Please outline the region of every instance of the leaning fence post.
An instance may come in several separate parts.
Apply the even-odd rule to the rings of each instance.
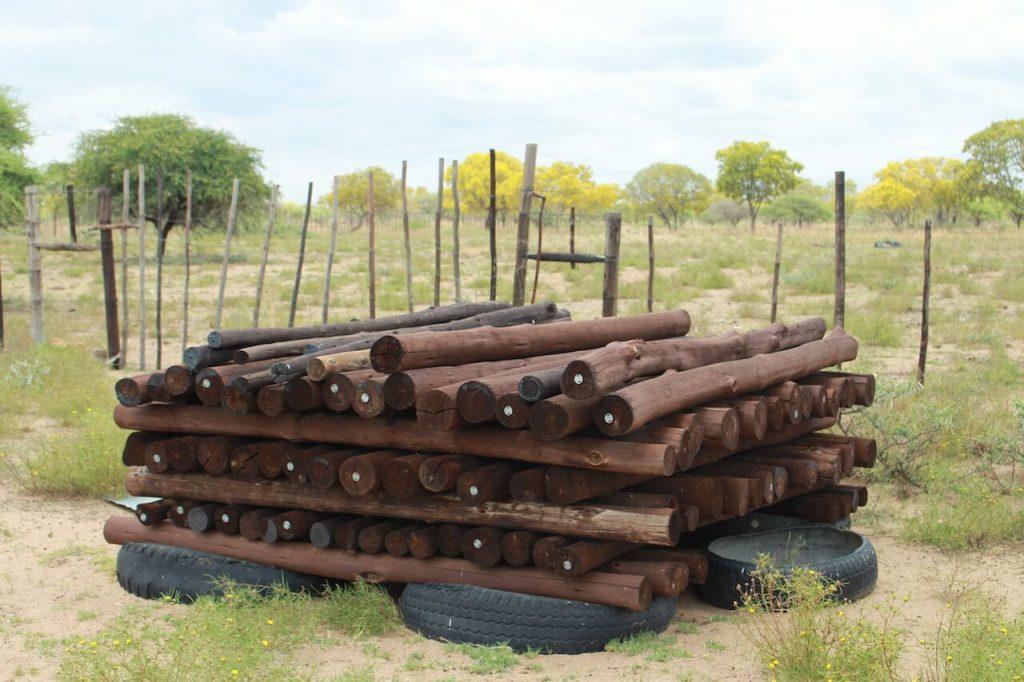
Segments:
[[[845,175],[844,171],[835,171],[835,292],[834,327],[843,327],[845,323]]]
[[[322,306],[321,323],[326,325],[328,320],[330,300],[330,289],[333,263],[336,246],[338,226],[339,194],[339,186],[338,176],[334,176],[333,181],[331,225],[331,234],[327,258],[325,273]]]
[[[77,243],[77,230],[75,204],[74,191],[74,184],[66,184],[66,195],[68,211],[69,229],[71,241],[73,243]]]
[[[375,218],[374,185],[373,171],[368,172],[368,205],[369,219],[368,234],[368,265],[369,287],[369,315],[370,319],[375,319],[376,313],[376,284],[375,251]]]
[[[648,233],[649,269],[647,296],[647,312],[653,312],[653,295],[655,271],[655,253],[653,231],[653,216],[648,216]]]
[[[276,208],[279,190],[279,185],[275,184],[272,187],[268,220],[263,243],[261,261],[258,275],[252,326],[259,327],[259,319],[265,275],[266,268],[269,256],[270,243],[276,215]]]
[[[231,243],[237,215],[237,208],[240,185],[239,178],[234,178],[232,185],[232,195],[229,212],[224,248],[224,253],[221,272],[215,319],[215,328],[219,329],[221,326],[223,306]]]
[[[783,246],[783,225],[782,221],[778,221],[777,226],[777,237],[773,275],[773,281],[771,299],[770,322],[775,323],[777,316],[778,295],[780,278],[782,248]]]
[[[407,296],[407,306],[410,313],[414,311],[412,262],[407,195],[407,161],[403,159],[402,164],[401,186],[402,220],[406,274]]]
[[[435,251],[434,292],[433,305],[437,307],[440,303],[441,259],[441,224],[443,208],[444,170],[444,161],[443,157],[439,159],[439,168],[437,202],[435,217],[434,243]]]
[[[924,258],[924,277],[922,303],[921,334],[917,372],[917,381],[920,385],[924,386],[929,330],[929,314],[930,280],[931,266],[930,261],[932,224],[929,219],[925,223]]]
[[[620,247],[621,225],[621,213],[607,213],[606,218],[606,242],[603,296],[603,317],[614,317],[617,313],[618,265]]]
[[[526,146],[521,194],[520,210],[518,220],[513,285],[513,306],[520,306],[524,304],[525,297],[526,257],[528,248],[529,232],[531,213],[531,204],[534,192],[534,183],[536,167],[537,145],[532,143]]]
[[[301,232],[299,253],[290,309],[288,327],[294,327],[297,306],[300,288],[301,280],[311,208],[313,183],[309,182],[308,187],[306,204]]]
[[[39,186],[31,185],[25,188],[26,214],[26,232],[28,243],[28,260],[31,312],[31,331],[33,343],[40,343],[44,342],[43,324],[42,283],[40,251],[37,247],[37,235],[39,227]]]
[[[118,306],[113,247],[113,236],[111,232],[112,215],[111,192],[109,188],[103,187],[97,191],[98,201],[98,224],[100,228],[100,245],[107,341],[107,358],[111,361],[113,369],[120,369],[124,366],[119,345]]]
[[[459,236],[460,218],[460,203],[458,189],[458,161],[452,160],[452,175],[451,182],[452,186],[453,208],[453,272],[455,291],[455,298],[456,302],[462,302],[462,296],[460,266],[460,240]]]
[[[497,258],[496,247],[496,155],[495,149],[489,149],[489,204],[487,222],[487,226],[489,234],[490,268],[490,279],[489,300],[496,301]]]

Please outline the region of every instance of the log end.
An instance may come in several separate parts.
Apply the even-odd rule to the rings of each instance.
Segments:
[[[396,372],[400,369],[404,354],[401,342],[398,338],[392,335],[386,335],[378,339],[370,349],[370,358],[373,369],[379,372],[389,374]]]
[[[404,410],[412,407],[415,403],[416,396],[415,383],[409,375],[403,372],[398,372],[387,377],[383,387],[385,403],[394,410]]]
[[[466,422],[475,424],[489,421],[494,415],[496,400],[494,393],[487,385],[479,381],[467,381],[460,386],[456,395],[456,405],[460,415]]]
[[[587,399],[595,395],[597,391],[596,379],[594,371],[587,362],[580,360],[573,360],[567,366],[561,378],[561,384],[562,392],[571,398],[577,400]]]
[[[625,435],[635,430],[632,410],[628,402],[623,398],[615,394],[610,394],[603,397],[597,404],[594,411],[594,420],[596,425],[604,434],[614,436]]]

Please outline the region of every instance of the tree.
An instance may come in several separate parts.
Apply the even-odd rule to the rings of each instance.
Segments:
[[[1012,119],[995,122],[983,130],[971,136],[965,141],[963,149],[978,166],[978,170],[989,194],[1005,203],[1018,228],[1024,219],[1024,119]]]
[[[785,151],[772,149],[768,142],[738,141],[715,153],[719,165],[716,186],[720,192],[747,205],[751,232],[755,232],[756,220],[761,207],[766,202],[793,189],[797,185],[798,173],[803,169],[803,165],[790,159]]]
[[[386,211],[401,207],[401,182],[381,166],[373,166],[338,176],[339,209],[350,213],[358,220],[352,229],[359,229],[368,215],[369,172],[374,172],[374,201],[375,211]],[[320,205],[333,206],[333,185],[330,191],[317,200]]]
[[[907,187],[892,178],[887,178],[875,184],[868,186],[859,196],[860,204],[872,214],[886,216],[894,226],[899,227],[910,222],[916,199],[915,193]]]
[[[24,155],[24,151],[33,141],[27,107],[12,96],[8,87],[0,85],[0,225],[8,225],[16,223],[24,218],[23,199],[24,188],[38,180],[38,173],[30,165]]]
[[[684,165],[669,163],[656,163],[639,170],[627,185],[625,190],[627,197],[635,210],[648,213],[653,213],[668,226],[674,228],[684,219],[689,216],[698,215],[706,209],[710,200],[712,189],[709,179],[703,175]]]
[[[144,165],[146,176],[146,220],[153,223],[160,235],[158,257],[162,256],[168,234],[173,227],[184,222],[186,195],[185,171],[191,168],[193,181],[193,220],[196,225],[225,224],[234,178],[240,179],[239,207],[242,212],[260,205],[269,195],[269,187],[260,174],[262,164],[260,151],[239,142],[229,133],[199,126],[190,117],[176,114],[119,117],[112,129],[88,131],[79,137],[74,157],[74,167],[80,184],[87,188],[110,187],[115,198],[121,196],[123,170],[127,168],[134,174],[139,164]],[[162,174],[163,204],[158,207],[157,180]],[[158,209],[163,224],[157,224]]]
[[[618,198],[619,188],[613,184],[598,184],[594,182],[591,169],[585,165],[562,161],[557,161],[549,165],[538,168],[535,183],[537,192],[546,197],[547,205],[556,212],[564,213],[571,207],[575,207],[578,213],[595,213],[609,210]]]
[[[490,181],[489,152],[471,153],[459,164],[458,182],[461,210],[465,212],[480,212],[488,210],[490,197],[489,183]],[[516,213],[519,209],[523,170],[522,163],[514,157],[504,152],[497,151],[495,163],[496,193],[496,210],[503,222],[510,210]],[[446,206],[452,206],[450,191],[446,189],[443,201]],[[446,178],[450,184],[450,166],[446,173]]]
[[[764,207],[763,215],[770,220],[793,223],[799,226],[828,220],[832,216],[832,212],[818,198],[797,192],[791,192],[779,197]]]
[[[708,208],[701,216],[704,221],[714,224],[721,222],[728,222],[734,229],[747,213],[746,208],[741,204],[732,199],[726,198],[722,198],[712,202]]]
[[[874,174],[878,182],[865,190],[860,197],[863,206],[876,214],[885,215],[896,227],[915,222],[919,213],[931,213],[939,223],[955,219],[958,209],[965,201],[963,180],[964,164],[957,160],[938,157],[926,157],[889,163]]]

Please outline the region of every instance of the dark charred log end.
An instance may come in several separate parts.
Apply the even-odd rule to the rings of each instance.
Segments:
[[[223,337],[220,332],[215,330],[209,333],[207,339],[207,344],[212,348],[218,349],[222,348],[223,344]]]
[[[267,416],[278,416],[284,412],[286,404],[286,393],[284,385],[276,384],[271,384],[261,388],[257,394],[257,408],[263,414]]]
[[[528,411],[528,421],[530,430],[538,440],[550,441],[559,439],[567,435],[569,427],[569,418],[564,408],[558,404],[548,401],[541,401],[531,405]]]
[[[150,400],[158,402],[171,402],[173,398],[166,385],[164,372],[156,372],[149,376],[146,387],[146,391]]]
[[[412,407],[415,403],[415,383],[407,373],[399,372],[390,375],[384,382],[383,391],[385,403],[394,410],[403,410]]]
[[[621,397],[613,394],[609,394],[601,399],[596,406],[594,412],[594,422],[604,434],[614,436],[624,435],[632,432],[633,418],[632,411],[627,401]]]
[[[189,347],[184,350],[182,360],[183,362],[189,369],[194,370],[201,364],[203,359],[200,348],[196,347]]]
[[[214,517],[209,505],[195,506],[187,512],[187,526],[194,532],[200,533],[205,532],[214,527]]]
[[[250,362],[250,358],[249,354],[246,349],[238,349],[232,353],[232,361],[236,364],[244,364]]]
[[[291,409],[297,411],[302,411],[318,407],[322,404],[320,386],[317,382],[307,378],[302,378],[285,384],[283,388],[284,403]]]
[[[496,401],[493,391],[486,385],[478,381],[469,381],[462,384],[456,393],[456,406],[463,419],[469,423],[481,423],[489,420],[493,417]]]
[[[265,542],[270,544],[275,543],[280,539],[280,535],[277,518],[270,518],[265,520],[265,524],[261,524],[262,526],[261,539]]]
[[[185,366],[177,365],[166,369],[164,373],[164,382],[167,390],[173,396],[185,395],[193,388],[193,375]]]
[[[520,379],[517,389],[519,396],[524,400],[528,402],[536,402],[541,398],[539,397],[543,390],[543,386],[536,376],[526,375]]]
[[[134,407],[139,405],[146,401],[146,393],[143,386],[142,386],[132,378],[122,378],[115,383],[115,394],[120,404],[126,407]]]
[[[595,395],[596,385],[593,369],[585,362],[580,360],[574,360],[568,364],[562,376],[561,383],[562,392],[573,399],[580,400],[589,398]]]
[[[366,418],[376,417],[383,413],[387,406],[384,399],[382,387],[378,381],[365,381],[355,385],[352,397],[352,409],[360,416]]]
[[[224,409],[234,414],[243,415],[248,413],[254,405],[254,397],[245,389],[233,383],[225,388],[221,397],[221,404]]]
[[[506,428],[515,429],[520,429],[526,426],[529,420],[529,405],[520,396],[513,394],[506,394],[498,399],[495,406],[495,416],[500,424]]]
[[[399,370],[404,354],[400,340],[396,336],[387,335],[378,339],[371,348],[370,354],[372,367],[378,372],[388,374],[394,373]]]
[[[197,397],[206,405],[211,406],[219,405],[224,388],[224,383],[222,378],[215,372],[211,370],[203,369],[196,376],[195,388]]]

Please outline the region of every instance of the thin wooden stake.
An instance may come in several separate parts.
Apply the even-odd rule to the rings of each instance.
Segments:
[[[778,294],[780,278],[782,249],[783,247],[783,225],[782,221],[778,221],[777,226],[777,237],[773,275],[773,280],[771,300],[770,321],[772,323],[776,322],[777,316]]]
[[[110,229],[100,229],[101,255],[101,265],[103,281],[105,317],[107,341],[107,357],[111,362],[113,369],[121,369],[123,364],[119,342],[119,337],[117,305],[117,290],[115,276],[113,237]],[[103,187],[98,190],[97,221],[99,225],[111,225],[112,219],[111,192],[109,188]]]
[[[162,277],[163,263],[166,247],[166,237],[163,224],[163,167],[157,169],[157,194],[156,217],[155,223],[158,237],[156,285],[156,367],[161,369],[162,365]]]
[[[333,181],[332,200],[331,233],[330,243],[327,258],[324,283],[322,306],[321,323],[326,325],[328,323],[331,279],[334,256],[336,245],[338,226],[339,196],[339,181],[337,176],[334,176]]]
[[[453,272],[455,288],[455,298],[456,302],[461,302],[462,298],[460,265],[460,241],[459,237],[460,215],[460,203],[458,189],[458,162],[453,160],[452,165],[453,222]]]
[[[5,342],[4,337],[4,324],[3,305],[2,282],[2,259],[0,259],[0,351],[3,351]]]
[[[74,184],[66,184],[66,195],[68,211],[69,226],[70,236],[72,243],[77,243],[77,234],[76,217],[74,193]]]
[[[368,172],[368,206],[369,214],[368,257],[369,285],[369,315],[370,319],[375,319],[376,311],[376,287],[375,282],[376,278],[375,265],[375,209],[374,184],[373,171]]]
[[[652,312],[653,308],[653,295],[655,271],[655,255],[653,231],[653,216],[648,216],[648,233],[649,267],[649,272],[647,294],[647,312]]]
[[[36,248],[40,217],[39,190],[38,186],[32,185],[25,188],[26,214],[26,231],[28,243],[28,262],[31,309],[31,327],[33,343],[40,343],[44,342],[43,323],[43,311],[41,261],[40,251]]]
[[[307,199],[301,232],[300,243],[300,247],[296,272],[290,309],[288,327],[290,328],[294,326],[302,273],[311,207],[313,187],[313,183],[311,181],[308,186]]]
[[[263,243],[261,262],[258,275],[255,303],[253,313],[253,327],[259,327],[259,319],[266,268],[269,256],[270,242],[276,216],[276,208],[279,190],[279,185],[274,184],[272,188],[272,193],[270,201],[268,220]]]
[[[182,343],[182,353],[188,346],[190,273],[191,267],[191,242],[193,190],[191,169],[186,169],[186,206],[184,232],[184,273],[183,296]]]
[[[606,226],[606,242],[602,313],[604,317],[614,317],[617,313],[618,269],[621,229],[621,213],[608,213],[605,218]]]
[[[414,311],[413,289],[412,278],[413,280],[411,246],[409,227],[409,217],[407,199],[407,161],[403,159],[402,164],[401,189],[402,211],[402,221],[404,246],[407,292],[407,308],[410,313]]]
[[[569,254],[575,254],[575,242],[576,220],[575,207],[570,207],[569,228]],[[570,269],[576,269],[577,264],[574,262],[570,262]]]
[[[490,264],[490,301],[496,301],[497,262],[496,243],[496,153],[494,149],[489,149],[489,205],[487,223],[489,234]]]
[[[520,306],[524,304],[525,297],[526,259],[528,246],[531,211],[531,204],[534,191],[534,185],[536,166],[537,144],[527,144],[525,153],[523,177],[521,192],[521,202],[518,222],[513,285],[513,306]]]
[[[925,373],[929,331],[929,309],[931,264],[930,260],[931,254],[931,236],[932,224],[928,219],[925,223],[924,258],[924,278],[922,302],[921,334],[917,374],[917,383],[923,386],[925,381]]]
[[[440,305],[441,258],[441,225],[443,206],[444,172],[444,159],[440,157],[439,162],[438,191],[437,194],[437,205],[435,215],[435,229],[434,233],[435,249],[434,292],[433,306]]]
[[[145,177],[144,166],[140,164],[138,169],[137,210],[139,241],[139,332],[140,349],[139,354],[139,369],[144,370],[146,366],[146,314],[145,291]]]
[[[237,215],[237,208],[240,185],[239,178],[234,178],[232,185],[232,195],[229,212],[222,265],[214,326],[218,329],[221,327],[224,295],[225,291],[231,244]]]
[[[845,322],[845,185],[845,171],[835,171],[835,290],[834,327],[843,327]]]
[[[121,294],[122,308],[121,331],[121,342],[120,346],[122,359],[121,368],[127,367],[129,314],[128,295],[128,231],[125,227],[119,231],[121,235]],[[122,225],[128,225],[130,218],[130,170],[126,168],[123,171],[122,196],[122,208],[121,221]]]

